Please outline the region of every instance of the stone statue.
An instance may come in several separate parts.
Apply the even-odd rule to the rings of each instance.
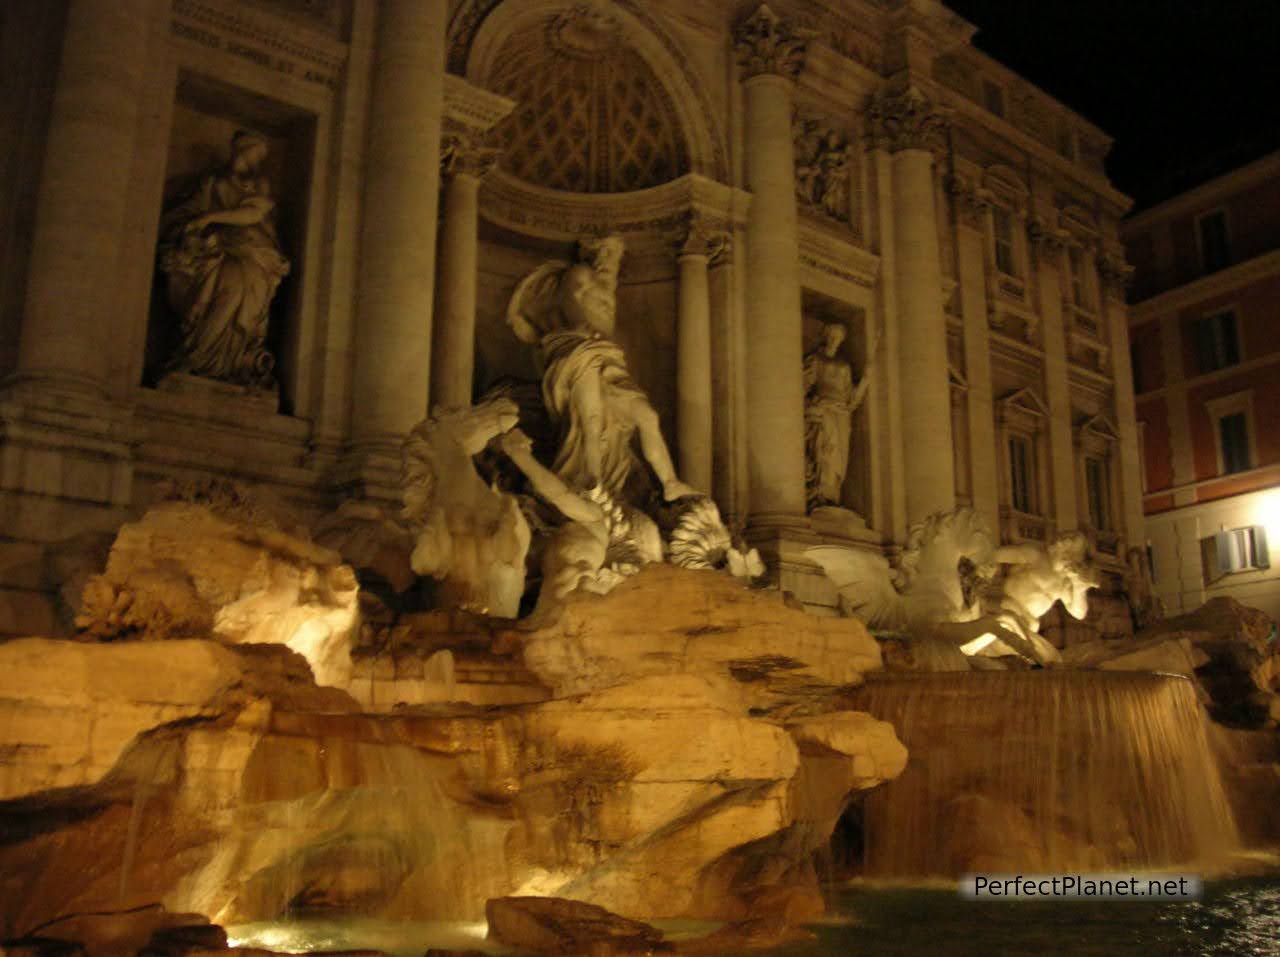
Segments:
[[[806,444],[806,489],[809,508],[838,505],[848,466],[853,414],[865,399],[873,368],[876,342],[869,342],[867,366],[860,382],[855,387],[850,364],[838,354],[847,334],[845,326],[839,323],[826,323],[820,343],[804,360]]]
[[[290,263],[282,254],[273,220],[275,205],[261,167],[269,149],[266,139],[254,133],[241,131],[232,138],[230,160],[225,168],[204,178],[196,191],[162,217],[159,269],[167,276],[168,301],[181,320],[181,342],[169,365],[173,371],[211,378],[253,388],[272,389],[274,359],[265,346],[268,328],[268,309],[281,279],[289,273]]]
[[[1027,544],[996,547],[985,523],[973,509],[967,507],[935,514],[913,527],[896,570],[878,553],[837,546],[820,546],[807,549],[806,556],[821,565],[837,589],[841,609],[874,628],[942,639],[960,647],[968,655],[1017,654],[1035,663],[1046,664],[1060,660],[1058,650],[1039,634],[1039,620],[1059,599],[1071,616],[1082,620],[1088,613],[1087,591],[1100,585],[1098,575],[1088,557],[1088,540],[1077,532],[1060,535],[1049,547]],[[1010,568],[998,586],[992,584],[1000,564]]]
[[[817,546],[806,549],[805,556],[821,566],[837,589],[839,605],[846,615],[861,619],[870,627],[886,631],[926,633],[937,623],[975,620],[981,613],[981,589],[994,574],[995,543],[983,519],[973,508],[963,507],[951,511],[936,513],[912,527],[896,569],[881,552],[840,546]]]
[[[1039,634],[1039,619],[1059,600],[1072,617],[1082,621],[1088,614],[1088,591],[1100,585],[1100,578],[1088,555],[1088,539],[1079,531],[1060,534],[1049,546],[1026,544],[1000,547],[996,552],[995,561],[1010,567],[1000,587],[995,623],[990,634],[1015,651],[1042,663],[1059,660],[1058,650]],[[975,646],[969,653],[983,650],[983,646]]]
[[[415,573],[440,580],[440,605],[499,616],[516,618],[525,583],[525,562],[532,534],[515,496],[491,488],[478,474],[472,459],[496,437],[516,428],[519,410],[513,401],[500,397],[470,408],[439,410],[412,430],[402,448],[402,490],[404,505],[402,513],[415,537],[410,563]]]
[[[536,495],[552,507],[567,521],[555,528],[542,553],[542,583],[535,612],[556,606],[577,589],[603,595],[645,564],[663,561],[663,545],[656,524],[639,510],[617,502],[598,484],[585,491],[576,490],[534,458],[531,441],[518,427],[506,432],[500,440],[502,450],[525,476]]]
[[[620,498],[635,461],[631,439],[638,434],[641,453],[661,484],[663,497],[668,501],[699,493],[678,478],[655,411],[644,392],[631,377],[623,351],[612,339],[616,313],[616,285],[625,244],[619,236],[581,241],[578,262],[551,261],[541,266],[518,283],[507,310],[507,322],[521,340],[535,347],[543,370],[542,389],[544,404],[560,432],[560,445],[552,470],[572,486],[585,490],[600,485],[612,498]]]

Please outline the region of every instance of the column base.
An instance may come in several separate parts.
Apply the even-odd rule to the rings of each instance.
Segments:
[[[750,519],[744,534],[747,543],[758,549],[767,567],[771,581],[798,601],[811,613],[826,616],[839,615],[835,588],[820,567],[805,555],[806,549],[819,545],[831,545],[868,550],[878,554],[884,554],[881,536],[874,530],[853,528],[856,523],[845,521],[837,529],[827,516],[760,514]]]
[[[401,484],[402,467],[400,442],[387,439],[372,439],[349,444],[330,472],[328,486],[341,498],[357,498],[377,503],[389,509],[398,510],[402,505]]]

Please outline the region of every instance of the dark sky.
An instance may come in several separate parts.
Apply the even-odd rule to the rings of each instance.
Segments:
[[[1116,140],[1108,160],[1108,172],[1117,187],[1135,198],[1140,209],[1280,147],[1280,0],[944,0],[948,6],[979,28],[973,44],[1094,122]]]

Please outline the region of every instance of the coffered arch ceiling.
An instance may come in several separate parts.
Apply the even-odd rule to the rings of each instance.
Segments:
[[[516,101],[517,107],[498,132],[502,140],[501,166],[514,177],[537,186],[578,193],[620,193],[655,187],[693,171],[721,179],[724,157],[709,128],[705,106],[665,39],[656,35],[619,4],[544,2],[503,3],[490,13],[478,29],[468,57],[467,74],[470,80]]]

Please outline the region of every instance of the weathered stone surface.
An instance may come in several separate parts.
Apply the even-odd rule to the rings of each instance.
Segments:
[[[851,771],[857,780],[856,788],[869,788],[898,776],[905,767],[909,755],[888,722],[881,721],[864,712],[842,711],[805,719],[791,725],[790,730],[802,753],[820,756],[841,755],[852,759]]]
[[[286,645],[306,657],[320,683],[344,687],[350,678],[350,650],[357,626],[357,583],[353,572],[335,552],[268,526],[238,522],[218,514],[203,503],[169,502],[150,509],[140,521],[123,525],[112,547],[105,572],[85,583],[77,625],[92,637],[110,640],[128,638],[148,640],[213,636],[231,643],[274,643]]]
[[[852,619],[819,618],[788,607],[776,593],[754,591],[726,575],[708,571],[693,572],[667,565],[651,565],[617,587],[607,598],[576,593],[551,620],[533,621],[523,640],[523,655],[528,668],[560,698],[593,691],[648,675],[682,673],[711,674],[733,678],[759,700],[812,688],[835,687],[858,683],[863,673],[881,667],[880,649],[861,623]]]
[[[1086,641],[1067,648],[1063,656],[1064,664],[1071,667],[1090,668],[1109,670],[1149,671],[1194,677],[1195,670],[1210,660],[1207,655],[1195,647],[1187,637],[1175,635],[1148,638]]]
[[[554,954],[651,952],[662,940],[662,932],[646,923],[621,917],[601,907],[575,900],[532,896],[526,897],[516,896],[493,899],[487,902],[485,910],[490,938],[518,950]]]
[[[442,621],[431,658],[374,657],[372,667],[421,684],[436,656],[518,666],[520,654],[544,640],[563,651],[589,652],[580,676],[547,669],[560,684],[556,698],[480,709],[455,702],[364,715],[345,692],[315,686],[301,657],[281,648],[196,640],[86,642],[31,639],[0,645],[0,700],[13,702],[2,732],[0,830],[13,839],[0,845],[0,932],[24,932],[53,917],[155,901],[227,924],[276,919],[285,913],[360,914],[419,919],[478,919],[487,899],[515,894],[561,895],[632,915],[744,918],[766,911],[806,917],[821,902],[811,861],[853,793],[898,773],[906,756],[887,725],[849,711],[843,691],[879,660],[875,642],[852,620],[821,622],[714,574],[661,568],[640,575],[591,605],[595,632],[582,639],[588,603],[569,602],[576,623],[537,621],[514,641],[496,632],[506,658],[485,651],[485,635],[464,628],[454,650]],[[730,609],[723,630],[706,630],[722,600]]]
[[[189,953],[192,949],[223,950],[228,946],[225,932],[198,914],[170,913],[157,903],[128,909],[68,915],[39,929],[39,938],[45,942],[59,942],[79,948],[90,957],[132,957],[143,952],[156,957]]]
[[[1268,615],[1228,597],[1218,597],[1191,613],[1167,619],[1140,633],[1139,638],[1183,637],[1208,660],[1196,665],[1196,677],[1209,696],[1209,712],[1216,720],[1240,727],[1261,727],[1274,720],[1270,713],[1271,695],[1280,689],[1280,642],[1275,640],[1275,625]]]

